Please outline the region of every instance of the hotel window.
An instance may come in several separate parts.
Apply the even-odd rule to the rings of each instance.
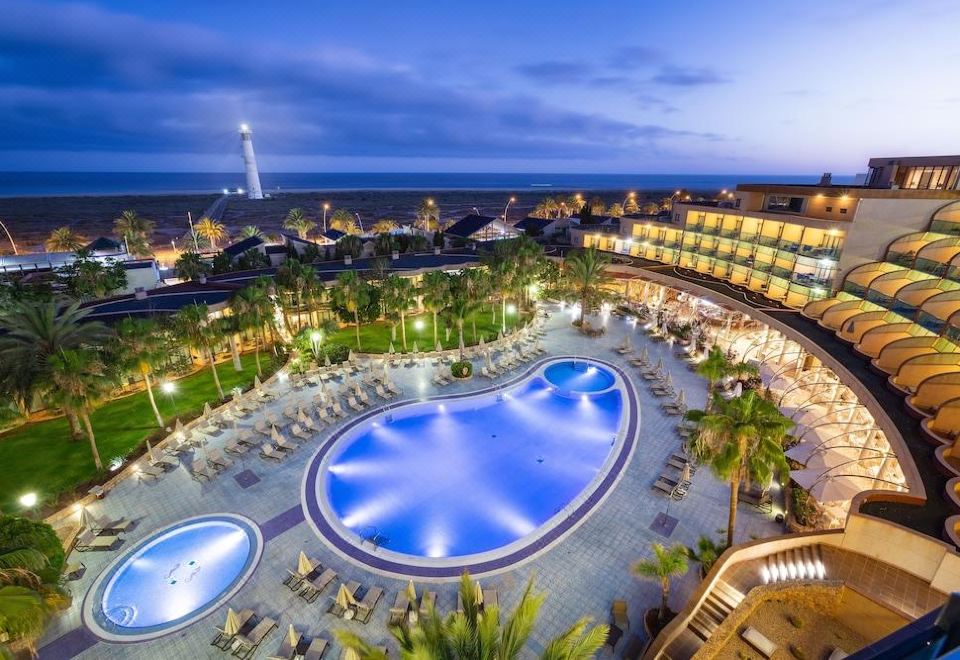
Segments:
[[[840,210],[840,214],[846,214],[847,212],[847,208],[841,208]]]
[[[828,213],[832,212],[833,208],[832,206],[826,206],[824,210]]]
[[[773,195],[769,199],[767,207],[768,210],[779,211],[800,212],[802,209],[803,201],[803,197],[794,197]]]

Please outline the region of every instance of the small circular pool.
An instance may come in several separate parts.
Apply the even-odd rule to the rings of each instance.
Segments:
[[[185,627],[218,607],[238,590],[254,571],[262,550],[262,537],[254,521],[231,514],[218,514],[187,519],[153,533],[111,564],[97,579],[88,593],[83,610],[85,623],[97,636],[112,641],[140,641],[160,636]]]
[[[613,386],[615,382],[615,376],[606,369],[590,362],[575,360],[558,362],[547,367],[543,373],[546,380],[561,390],[576,392],[598,392],[606,390]]]

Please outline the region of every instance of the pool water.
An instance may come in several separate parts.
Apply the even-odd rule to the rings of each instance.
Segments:
[[[250,528],[232,517],[208,517],[192,520],[157,533],[139,545],[121,561],[102,575],[96,589],[93,615],[98,625],[108,632],[123,635],[162,631],[169,626],[189,619],[217,601],[249,575],[254,557],[258,555],[259,541]]]
[[[583,393],[600,392],[608,389],[613,386],[615,379],[612,373],[606,369],[586,361],[570,361],[554,363],[546,368],[544,375],[549,382],[562,390]]]
[[[529,535],[569,504],[596,478],[611,452],[621,423],[623,404],[621,390],[613,389],[586,399],[565,397],[537,376],[509,392],[501,401],[494,395],[442,402],[426,402],[395,411],[395,420],[362,424],[334,447],[320,489],[334,515],[359,539],[374,539],[377,545],[394,552],[423,557],[460,557],[498,549]]]

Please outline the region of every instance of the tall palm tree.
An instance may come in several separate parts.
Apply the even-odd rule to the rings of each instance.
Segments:
[[[373,233],[380,234],[388,233],[398,229],[399,225],[396,221],[390,218],[381,218],[375,222],[372,228]]]
[[[705,378],[708,382],[708,406],[712,400],[712,397],[716,389],[716,384],[729,374],[731,365],[724,352],[719,346],[715,345],[710,350],[707,355],[696,367],[696,373]]]
[[[62,349],[48,357],[51,372],[52,398],[62,409],[72,411],[82,423],[89,442],[95,465],[99,472],[103,467],[89,415],[95,408],[102,404],[117,383],[115,375],[108,369],[95,351],[88,348]]]
[[[164,421],[159,411],[154,397],[152,377],[155,367],[167,355],[166,342],[155,321],[149,319],[128,317],[120,322],[116,328],[122,365],[137,372],[143,379],[150,404],[158,426],[163,427]]]
[[[28,414],[34,395],[42,393],[49,385],[50,368],[48,358],[62,349],[78,348],[87,345],[100,345],[112,332],[101,322],[88,320],[89,310],[80,309],[79,303],[62,306],[53,301],[34,301],[26,300],[11,302],[0,316],[0,361],[4,366],[0,371],[0,384],[16,403],[24,415]],[[69,417],[75,435],[80,434],[75,418]]]
[[[458,336],[459,360],[463,360],[464,341],[463,332],[464,322],[479,308],[480,302],[472,297],[464,274],[450,277],[450,285],[447,293],[448,299],[443,313],[453,324],[457,328]]]
[[[134,210],[124,210],[119,217],[114,220],[114,232],[125,242],[128,253],[134,256],[141,257],[150,255],[150,236],[154,228],[154,221],[140,217]]]
[[[216,326],[210,323],[208,306],[204,304],[193,303],[181,309],[173,315],[172,320],[175,330],[180,339],[189,347],[201,353],[208,361],[211,370],[218,395],[221,400],[225,397],[216,367],[213,345],[220,339]]]
[[[81,249],[85,244],[84,238],[67,226],[63,226],[53,230],[48,238],[45,242],[45,249],[49,252],[74,252]]]
[[[414,288],[410,279],[391,273],[384,281],[382,288],[383,303],[386,310],[399,320],[399,324],[401,328],[402,343],[403,351],[407,350],[405,319],[407,310],[414,305],[416,296]]]
[[[476,601],[476,592],[469,575],[464,572],[460,584],[460,596],[463,603],[463,612],[450,613],[444,620],[433,608],[412,627],[394,627],[390,630],[399,643],[401,659],[407,660],[514,660],[519,657],[534,629],[540,608],[545,599],[545,594],[533,592],[532,581],[528,583],[518,604],[501,625],[499,608],[491,606],[480,608]],[[608,630],[606,624],[590,627],[591,619],[585,616],[548,643],[541,657],[544,660],[589,660],[604,646]],[[386,660],[386,654],[350,631],[340,630],[334,633],[344,647],[354,650],[362,660]]]
[[[763,398],[751,389],[741,396],[728,400],[714,393],[709,411],[691,409],[685,416],[698,425],[690,450],[697,459],[709,465],[716,476],[730,483],[730,491],[727,533],[727,545],[732,547],[734,540],[739,488],[744,481],[768,485],[775,473],[786,474],[790,471],[784,454],[783,443],[794,422],[783,415],[774,403]]]
[[[470,268],[463,272],[463,284],[469,297],[476,303],[478,308],[487,298],[490,292],[490,277],[484,268]],[[473,342],[477,342],[476,320],[476,314],[471,315],[472,333],[472,338]]]
[[[437,314],[445,308],[448,299],[447,292],[449,285],[449,276],[440,271],[431,271],[423,275],[420,284],[420,293],[423,306],[432,313],[433,327],[433,334],[434,346],[438,340]]]
[[[228,236],[226,226],[219,222],[208,217],[202,217],[194,226],[194,230],[198,236],[206,241],[212,250],[217,250],[217,244],[219,241],[226,240]]]
[[[303,306],[303,295],[310,281],[315,280],[315,273],[313,267],[305,265],[297,259],[287,258],[278,269],[276,275],[276,281],[278,285],[285,293],[296,312],[296,328],[288,328],[294,335],[302,329],[301,311]]]
[[[266,287],[260,285],[255,282],[234,293],[231,302],[231,307],[234,313],[238,318],[238,327],[252,332],[254,338],[255,354],[255,362],[258,376],[263,373],[259,356],[261,342],[264,335],[264,327],[272,318],[272,313],[273,304],[270,299]]]
[[[493,290],[497,293],[500,300],[501,314],[501,331],[506,332],[506,306],[508,297],[515,287],[514,280],[516,274],[513,261],[514,257],[510,243],[506,241],[499,241],[495,244],[493,254],[487,260],[490,284]],[[496,308],[493,307],[493,320],[496,320]]]
[[[355,216],[345,209],[336,209],[331,216],[330,221],[330,228],[337,230],[350,235],[359,235],[361,232]]]
[[[245,239],[254,237],[259,238],[263,238],[264,234],[258,226],[254,225],[247,225],[242,227],[239,233],[240,238]]]
[[[423,198],[419,204],[416,211],[416,217],[418,226],[425,231],[434,231],[439,227],[440,213],[440,209],[432,198]]]
[[[577,252],[567,257],[564,264],[567,278],[567,283],[570,290],[579,300],[581,305],[579,322],[582,329],[586,314],[596,304],[602,301],[607,295],[606,287],[609,281],[607,270],[611,258],[594,248],[589,248]]]
[[[331,297],[334,303],[345,309],[353,315],[356,332],[357,349],[361,351],[360,328],[360,310],[370,304],[370,285],[357,275],[356,271],[350,270],[338,274],[331,291]]]
[[[634,574],[642,578],[659,582],[661,589],[661,604],[659,610],[658,619],[661,624],[665,623],[667,613],[671,579],[685,574],[688,569],[688,555],[687,548],[681,544],[676,544],[668,548],[658,543],[653,543],[651,547],[655,556],[651,558],[640,560],[633,567]]]
[[[306,240],[309,233],[312,229],[316,227],[316,223],[305,217],[301,208],[292,208],[288,213],[283,224],[284,228],[290,231],[296,232],[300,239]]]

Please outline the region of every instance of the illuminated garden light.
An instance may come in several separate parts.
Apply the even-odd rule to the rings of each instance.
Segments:
[[[176,385],[171,381],[165,381],[161,386],[161,390],[166,394],[173,394],[176,389]]]
[[[424,326],[424,321],[421,319],[416,319],[413,324],[415,329],[419,331],[419,330],[423,330]]]
[[[37,494],[34,492],[29,492],[24,494],[18,498],[18,502],[25,508],[32,508],[37,504],[38,498]]]

